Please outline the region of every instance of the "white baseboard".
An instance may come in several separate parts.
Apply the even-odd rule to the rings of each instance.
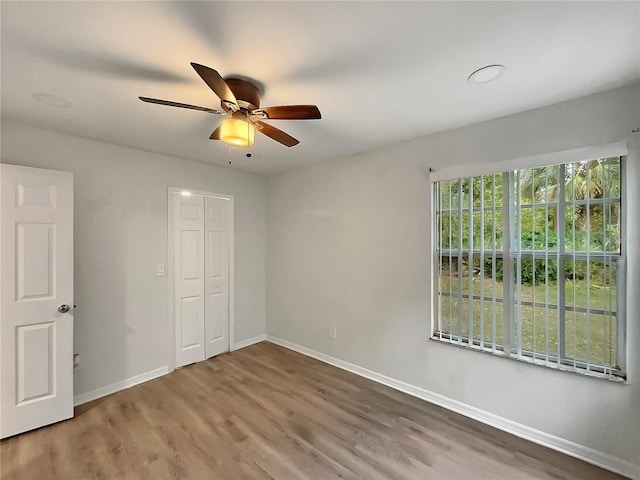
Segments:
[[[74,407],[105,396],[145,382],[169,373],[169,366],[164,366],[129,378],[91,391],[79,394],[74,396]]]
[[[235,342],[231,351],[234,351],[239,349],[244,348],[249,346],[266,340],[266,334],[261,334],[241,341],[236,343]]]
[[[580,459],[603,468],[636,480],[640,480],[640,465],[544,432],[510,420],[450,398],[367,369],[296,344],[270,335],[266,335],[266,340],[273,343],[369,379],[481,422],[535,443]]]
[[[169,367],[165,366],[129,378],[91,391],[79,394],[74,396],[74,407],[125,389],[164,375],[169,374]],[[266,334],[262,334],[233,344],[232,352],[266,340]]]

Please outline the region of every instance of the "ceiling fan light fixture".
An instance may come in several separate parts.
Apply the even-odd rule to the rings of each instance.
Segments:
[[[236,118],[230,118],[223,121],[220,127],[220,139],[227,144],[234,146],[248,147],[254,145],[255,133],[255,127],[247,121]]]
[[[191,62],[192,66],[203,80],[221,101],[221,106],[224,112],[206,107],[147,97],[137,97],[143,102],[202,111],[214,114],[229,114],[231,118],[223,121],[210,135],[209,140],[220,140],[232,146],[251,147],[254,143],[256,127],[258,132],[287,147],[293,147],[301,142],[285,132],[260,120],[306,120],[322,118],[320,111],[316,105],[283,105],[260,108],[260,101],[261,89],[254,82],[239,78],[229,78],[225,80],[215,69]]]

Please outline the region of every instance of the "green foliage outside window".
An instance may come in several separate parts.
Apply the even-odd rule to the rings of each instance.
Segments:
[[[549,260],[521,258],[521,283],[528,285],[537,285],[545,281],[556,282],[558,262],[553,257],[559,246],[559,236],[563,234],[564,252],[605,252],[620,253],[620,203],[617,199],[620,195],[620,159],[615,157],[567,164],[561,171],[560,165],[521,170],[514,174],[513,196],[520,195],[519,204],[531,207],[516,209],[520,217],[515,219],[515,238],[519,239],[521,252],[549,252]],[[494,174],[440,182],[439,228],[440,248],[446,250],[492,250],[501,251],[503,232],[502,224],[503,174]],[[588,273],[590,280],[602,285],[610,281],[611,273],[591,264],[588,272],[584,261],[566,261],[564,267],[566,280],[585,279]],[[494,273],[491,258],[484,258],[484,276],[490,279]],[[558,196],[564,188],[565,201],[571,203],[558,213]],[[495,279],[502,282],[502,261],[496,265]],[[479,271],[480,258],[474,258],[473,271]],[[463,256],[462,263],[465,270],[469,268],[468,259]],[[450,266],[452,272],[458,271],[457,259]],[[462,229],[458,221],[462,214]],[[558,231],[563,222],[564,232]],[[517,249],[511,240],[512,251]],[[583,204],[588,198],[590,205]],[[562,223],[559,214],[564,216]],[[564,178],[560,179],[563,170]]]

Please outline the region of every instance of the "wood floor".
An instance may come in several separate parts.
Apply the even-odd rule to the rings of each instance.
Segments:
[[[309,479],[318,480],[339,478],[390,479],[561,479],[600,480],[622,478],[599,468],[533,444],[412,397],[286,349],[266,342],[180,369],[174,373],[76,408],[75,418],[0,442],[0,470],[2,480],[79,479]]]

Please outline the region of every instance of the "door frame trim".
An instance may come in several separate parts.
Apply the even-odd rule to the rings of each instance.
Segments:
[[[167,236],[168,234],[168,248],[167,267],[165,273],[168,277],[169,283],[168,294],[168,316],[170,351],[168,366],[170,372],[175,371],[175,332],[174,299],[175,288],[173,272],[174,268],[173,241],[173,207],[172,196],[182,194],[182,192],[190,192],[192,195],[223,199],[230,201],[230,214],[227,221],[229,229],[229,332],[228,340],[229,342],[229,352],[234,351],[235,297],[235,283],[234,279],[235,275],[234,255],[235,233],[235,218],[234,195],[197,190],[188,188],[172,187],[168,187],[167,201],[168,225]]]

